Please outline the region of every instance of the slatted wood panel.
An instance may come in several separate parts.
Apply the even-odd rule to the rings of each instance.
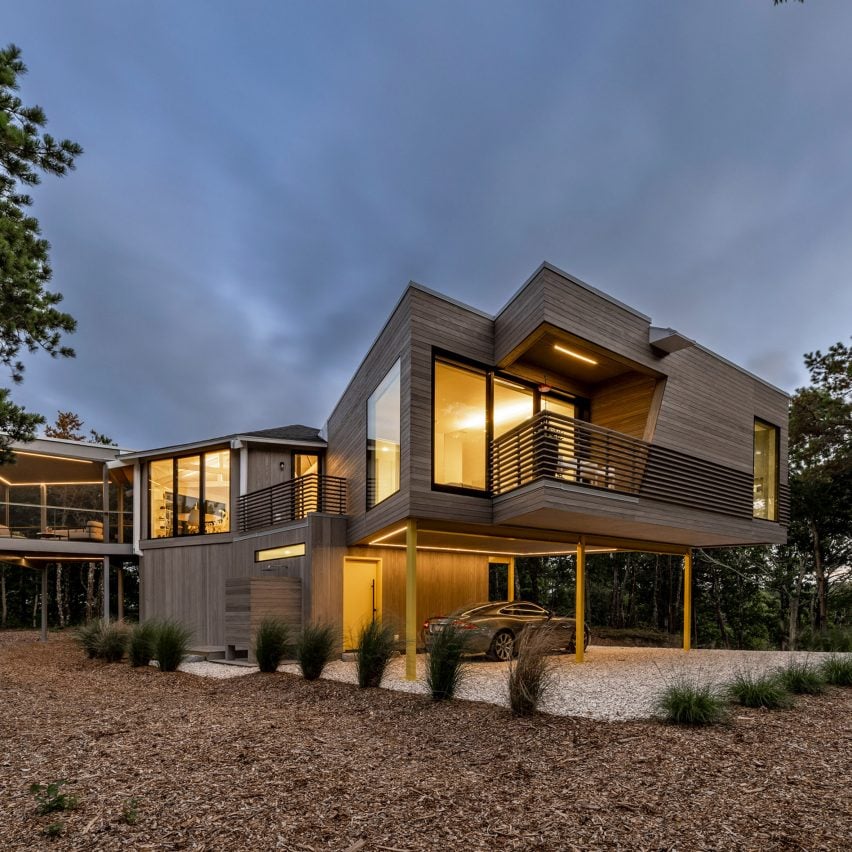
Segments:
[[[251,444],[248,451],[248,492],[255,491],[270,487],[291,478],[292,474],[292,448],[282,449],[259,444]],[[284,469],[280,469],[283,463]]]
[[[294,636],[299,634],[303,628],[302,611],[302,586],[300,578],[286,577],[248,577],[225,580],[225,626],[224,645],[251,651],[257,629],[265,618],[278,618],[285,622]]]

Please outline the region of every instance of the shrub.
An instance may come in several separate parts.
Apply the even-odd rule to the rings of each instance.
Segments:
[[[792,699],[777,675],[773,674],[756,675],[751,672],[740,672],[728,687],[731,698],[743,706],[754,708],[776,709],[789,707],[792,703]]]
[[[709,684],[702,684],[682,677],[667,686],[657,697],[656,708],[666,721],[677,724],[690,725],[706,725],[718,723],[725,718],[725,702],[716,688]]]
[[[118,662],[123,659],[128,642],[128,633],[123,624],[103,624],[96,638],[96,656],[109,662]]]
[[[154,656],[158,662],[161,671],[176,671],[188,649],[191,633],[186,627],[177,621],[165,620],[158,623],[155,628],[153,644]]]
[[[124,806],[122,810],[122,819],[124,823],[131,826],[136,825],[139,821],[139,814],[138,810],[139,800],[134,797],[129,800]]]
[[[852,652],[852,628],[845,626],[831,625],[822,630],[805,629],[801,632],[799,638],[799,647],[806,650],[833,652]]]
[[[364,626],[359,633],[356,650],[356,667],[359,687],[364,688],[379,687],[385,671],[395,651],[395,641],[392,627],[384,626],[379,622],[374,620]]]
[[[256,631],[254,647],[254,653],[261,672],[271,673],[276,671],[286,654],[289,641],[289,627],[280,618],[268,617],[262,620]]]
[[[72,810],[78,808],[79,800],[75,794],[62,793],[62,788],[68,781],[61,779],[44,785],[37,783],[31,784],[29,789],[36,799],[37,812],[41,815]]]
[[[820,671],[823,677],[826,682],[832,685],[845,687],[852,686],[852,656],[845,656],[833,655],[821,663]]]
[[[99,640],[103,625],[100,620],[92,620],[80,626],[75,633],[75,640],[81,647],[89,658],[93,659],[97,657]]]
[[[529,716],[536,712],[541,701],[553,686],[553,666],[550,654],[555,644],[552,627],[542,626],[537,629],[523,631],[517,641],[517,659],[510,661],[507,678],[510,708],[516,716]]]
[[[298,642],[296,649],[296,656],[304,678],[308,680],[315,680],[319,678],[328,662],[333,658],[337,643],[337,633],[331,625],[325,624],[309,624],[305,628]]]
[[[779,676],[785,688],[793,693],[802,694],[819,694],[823,692],[825,687],[825,682],[819,670],[810,663],[791,659],[779,672]]]
[[[128,655],[131,666],[136,667],[147,666],[154,656],[154,649],[157,630],[157,624],[153,621],[148,621],[134,627],[129,637],[128,644]]]
[[[467,646],[467,636],[450,622],[443,625],[440,631],[430,635],[426,666],[426,683],[434,700],[452,699],[465,675],[465,665],[462,658]]]

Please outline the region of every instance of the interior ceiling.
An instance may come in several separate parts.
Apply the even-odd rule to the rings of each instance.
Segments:
[[[77,460],[24,453],[19,451],[15,455],[16,462],[0,466],[0,483],[13,485],[39,483],[77,483],[102,481],[103,462]]]

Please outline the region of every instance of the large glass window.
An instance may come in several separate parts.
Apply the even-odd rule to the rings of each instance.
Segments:
[[[533,416],[534,410],[534,395],[532,390],[500,378],[495,377],[493,388],[493,437],[496,439]]]
[[[486,412],[487,402],[486,373],[436,360],[434,384],[434,449],[433,472],[435,484],[482,490],[486,489]]]
[[[230,527],[228,511],[230,499],[230,450],[220,450],[198,455],[152,461],[149,465],[150,535],[153,538],[223,532],[229,531]]]
[[[400,437],[401,433],[400,364],[398,360],[369,398],[367,408],[367,508],[372,507],[399,490],[400,484]]]
[[[753,517],[777,521],[778,463],[778,428],[758,420],[754,421],[754,472]]]

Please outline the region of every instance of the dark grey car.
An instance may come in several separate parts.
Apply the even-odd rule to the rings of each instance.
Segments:
[[[575,649],[575,619],[556,615],[535,603],[524,601],[501,601],[473,604],[458,609],[446,616],[432,617],[424,623],[424,638],[427,650],[430,644],[430,637],[450,624],[464,635],[466,642],[466,652],[473,654],[483,653],[493,660],[507,661],[514,655],[518,638],[524,630],[545,624],[554,628],[554,649],[573,653]],[[590,644],[590,634],[588,627],[584,625],[584,648]]]

